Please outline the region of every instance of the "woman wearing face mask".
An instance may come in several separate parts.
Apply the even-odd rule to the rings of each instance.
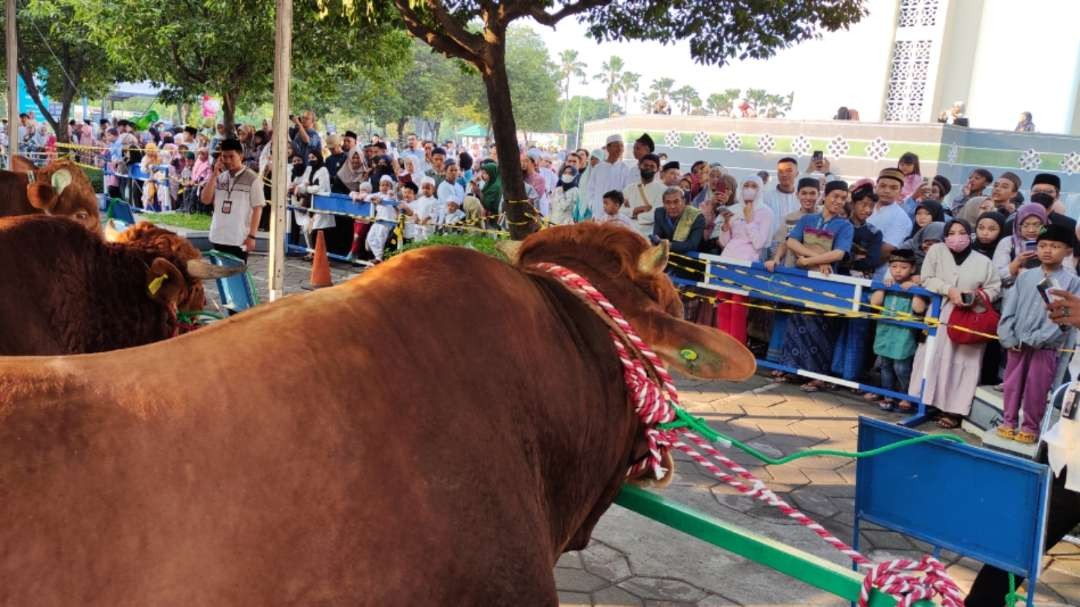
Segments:
[[[308,163],[297,183],[296,190],[297,195],[305,198],[309,207],[312,195],[327,195],[331,193],[331,178],[320,153],[313,152],[308,155]],[[320,213],[309,211],[305,227],[304,236],[310,250],[316,241],[318,231],[335,227],[335,216],[328,213]],[[304,259],[310,261],[313,257],[313,253],[308,253]]]
[[[981,299],[975,294],[981,290],[991,302],[997,299],[1001,290],[1001,281],[990,260],[972,249],[972,229],[966,221],[957,219],[947,224],[945,242],[931,246],[921,269],[923,287],[944,297],[939,319],[947,325],[954,310],[960,307],[981,306]],[[980,378],[982,358],[986,343],[960,344],[953,342],[944,330],[939,330],[936,347],[928,358],[925,352],[925,344],[921,344],[916,352],[913,369],[923,369],[926,381],[923,399],[926,404],[936,407],[941,413],[937,423],[941,428],[958,428],[962,418],[970,413],[971,405]],[[917,395],[918,389],[914,376],[909,392]]]
[[[761,259],[765,247],[770,241],[769,229],[772,223],[772,211],[764,205],[764,187],[759,177],[753,175],[742,182],[739,197],[742,204],[721,208],[713,235],[722,249],[720,259],[748,262],[755,262]],[[747,296],[718,292],[715,320],[715,326],[741,342],[746,344],[748,307],[744,305],[748,300]]]
[[[576,168],[568,165],[564,165],[557,184],[551,196],[552,222],[559,225],[573,223],[577,220],[574,215],[579,212],[580,194],[579,182],[580,174]]]

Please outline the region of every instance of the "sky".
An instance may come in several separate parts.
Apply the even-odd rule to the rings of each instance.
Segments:
[[[602,85],[590,78],[612,54],[622,57],[630,70],[642,74],[643,91],[653,79],[668,77],[676,79],[675,89],[687,83],[696,89],[703,100],[711,93],[731,88],[763,88],[774,94],[796,93],[790,118],[805,119],[830,119],[841,104],[859,108],[864,118],[868,120],[867,109],[875,113],[880,91],[861,91],[855,86],[822,87],[827,74],[841,72],[851,78],[868,71],[879,72],[886,69],[887,58],[859,52],[861,48],[872,46],[875,38],[891,34],[890,24],[896,0],[868,0],[870,15],[847,31],[824,34],[823,39],[809,41],[782,51],[768,60],[734,62],[722,68],[695,64],[690,56],[689,45],[684,42],[666,46],[653,42],[599,43],[586,36],[584,27],[571,19],[561,21],[555,30],[530,22],[530,26],[540,32],[554,59],[563,49],[574,48],[588,65],[589,83],[584,85],[577,81],[571,85],[571,95],[577,94],[603,97]],[[642,113],[638,103],[630,103],[630,113]]]
[[[571,18],[558,23],[556,30],[528,22],[544,39],[554,60],[563,49],[574,48],[588,65],[589,84],[573,83],[570,93],[604,97],[602,84],[590,78],[611,54],[622,57],[630,70],[641,74],[642,91],[656,78],[669,77],[676,79],[675,89],[687,83],[697,89],[701,98],[728,88],[762,88],[774,94],[796,93],[789,119],[830,120],[840,105],[858,109],[864,121],[880,121],[884,76],[887,72],[897,0],[865,0],[870,14],[848,30],[822,34],[822,38],[781,50],[772,59],[735,62],[721,68],[694,64],[686,42],[665,46],[654,42],[598,43],[586,36],[584,28]],[[1040,132],[1064,132],[1076,87],[1070,65],[1080,69],[1075,23],[1080,19],[1080,0],[987,0],[982,25],[986,40],[981,40],[974,84],[980,107],[967,107],[980,126],[1011,130],[1021,110],[1034,111]],[[1053,99],[1038,96],[1031,86],[1055,80]],[[1017,79],[1002,88],[1000,74],[1012,74]],[[630,114],[642,112],[636,99],[629,107]],[[1034,45],[1028,35],[1043,37],[1044,44]],[[1047,14],[1062,17],[1048,21]],[[946,108],[933,108],[934,113]]]

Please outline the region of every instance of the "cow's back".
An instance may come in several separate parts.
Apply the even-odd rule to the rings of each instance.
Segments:
[[[28,183],[25,173],[16,172],[4,170],[0,170],[0,217],[4,217],[24,215],[41,214],[41,210],[34,207],[30,204],[26,190]]]
[[[0,596],[13,603],[46,589],[56,603],[105,604],[551,604],[550,571],[562,546],[551,538],[581,523],[586,512],[558,521],[560,500],[591,504],[611,489],[613,460],[626,461],[625,439],[633,432],[617,366],[602,324],[573,326],[566,310],[507,265],[466,254],[437,251],[386,264],[349,284],[268,305],[181,338],[131,350],[49,362],[41,380],[74,397],[58,400],[52,409],[8,397],[9,416],[0,423],[0,485],[23,497],[1,523],[0,554],[9,555],[0,578],[19,577],[17,586],[0,587]],[[32,359],[0,360],[0,386],[9,378]],[[189,360],[184,374],[155,373],[165,360]],[[426,584],[415,584],[417,567],[427,568]]]

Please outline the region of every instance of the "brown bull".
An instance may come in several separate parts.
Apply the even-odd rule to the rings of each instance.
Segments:
[[[229,271],[202,261],[200,252],[181,236],[143,222],[119,234],[117,243],[110,244],[73,222],[61,218],[41,216],[24,216],[0,219],[0,355],[61,354],[99,352],[150,343],[172,336],[177,329],[175,310],[202,310],[206,301],[201,279],[218,276]],[[160,285],[151,292],[150,284]]]
[[[97,197],[90,182],[81,168],[70,160],[57,160],[42,168],[38,168],[17,156],[16,171],[0,170],[0,217],[23,215],[44,214],[71,218],[95,232],[101,231]]]
[[[643,454],[642,425],[631,407],[607,326],[593,311],[552,278],[527,266],[538,261],[556,261],[588,277],[673,367],[687,372],[676,352],[689,347],[701,354],[691,372],[705,378],[743,379],[755,370],[747,349],[717,330],[681,321],[678,295],[662,272],[667,254],[629,231],[590,224],[555,228],[529,237],[515,267],[466,249],[431,247],[404,254],[338,287],[282,300],[196,332],[142,348],[88,356],[0,359],[0,604],[21,606],[212,605],[555,605],[557,600],[552,571],[560,552],[585,546],[592,528],[616,495],[630,463]],[[166,360],[190,360],[186,373],[160,372]],[[289,339],[302,326],[304,340]]]

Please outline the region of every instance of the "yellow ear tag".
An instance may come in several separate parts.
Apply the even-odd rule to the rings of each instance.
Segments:
[[[698,357],[698,353],[694,350],[690,349],[684,349],[680,351],[681,357],[685,360],[689,362],[696,361]]]
[[[151,296],[155,296],[160,289],[164,281],[167,280],[168,276],[167,274],[162,274],[156,278],[151,281],[148,285],[148,291]]]

